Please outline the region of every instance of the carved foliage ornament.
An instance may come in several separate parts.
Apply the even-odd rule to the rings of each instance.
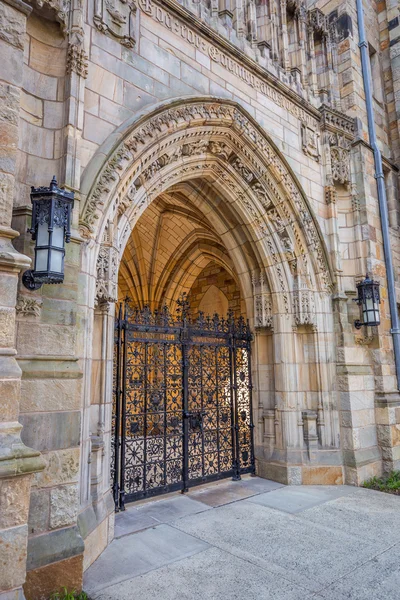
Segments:
[[[88,74],[88,58],[85,51],[83,46],[75,43],[70,43],[68,47],[67,64],[67,73],[75,72],[80,76],[86,79]]]
[[[254,301],[255,326],[258,328],[273,328],[272,302],[272,298],[267,285],[263,274],[262,273],[258,275],[253,272],[252,278]]]
[[[94,21],[95,25],[99,31],[106,33],[117,40],[123,45],[129,48],[133,48],[136,44],[135,35],[135,17],[137,9],[136,5],[133,1],[127,0],[95,0]]]
[[[350,181],[350,143],[345,136],[335,133],[331,133],[329,136],[329,141],[331,161],[332,180],[341,184],[348,185]]]
[[[118,298],[117,291],[118,259],[118,251],[112,246],[102,245],[100,248],[97,263],[96,295],[95,302],[97,306],[110,302],[116,302]]]
[[[149,118],[147,122],[133,131],[110,157],[92,189],[84,206],[81,221],[81,231],[83,236],[89,236],[95,229],[95,223],[103,209],[104,204],[112,190],[117,187],[117,183],[120,178],[118,174],[126,171],[155,140],[161,145],[160,134],[164,134],[167,143],[169,136],[187,128],[188,123],[199,121],[199,117],[203,120],[202,128],[206,122],[223,127],[227,133],[231,128],[239,133],[244,144],[250,145],[262,157],[264,171],[250,184],[257,193],[259,199],[264,198],[264,203],[270,203],[269,192],[274,197],[289,198],[296,211],[301,222],[307,245],[313,253],[317,262],[319,275],[324,287],[329,288],[331,284],[326,258],[316,226],[304,199],[290,173],[266,138],[237,107],[217,102],[207,103],[188,100],[186,104],[164,110]],[[140,163],[132,177],[140,176]],[[192,171],[200,165],[187,165],[187,169]],[[209,151],[216,150],[209,145]],[[157,183],[165,185],[165,180]],[[266,189],[261,182],[266,183]],[[232,157],[228,156],[231,164]]]
[[[62,30],[63,34],[66,35],[68,28],[68,24],[71,7],[71,0],[30,0],[30,3],[36,5],[39,9],[43,9],[44,13],[49,9],[55,14],[55,19],[60,23]]]
[[[33,298],[24,297],[19,295],[16,307],[16,311],[18,315],[25,316],[32,316],[39,317],[41,312],[42,302]]]

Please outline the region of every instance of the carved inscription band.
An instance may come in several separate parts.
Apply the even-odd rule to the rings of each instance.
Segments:
[[[139,8],[145,13],[157,21],[175,34],[181,37],[190,44],[209,56],[211,60],[217,63],[282,108],[283,108],[301,121],[314,129],[318,128],[317,120],[310,115],[304,110],[267,83],[261,79],[220,50],[215,46],[208,43],[200,36],[187,26],[164,9],[156,4],[151,0],[138,0]]]

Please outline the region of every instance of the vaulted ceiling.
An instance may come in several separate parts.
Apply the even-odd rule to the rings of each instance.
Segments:
[[[127,296],[131,298],[133,304],[140,307],[147,305],[152,309],[160,308],[165,303],[171,307],[183,292],[189,292],[198,275],[209,265],[213,263],[221,266],[237,281],[232,262],[220,239],[214,231],[211,224],[182,190],[172,188],[168,192],[161,195],[151,204],[139,219],[127,244],[121,263],[119,275],[119,295],[121,299]]]

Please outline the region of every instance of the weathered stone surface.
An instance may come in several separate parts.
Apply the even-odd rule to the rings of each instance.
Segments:
[[[77,518],[78,504],[79,499],[78,494],[78,489],[77,485],[69,485],[55,488],[50,491],[50,528],[54,529],[76,523]]]
[[[59,355],[61,349],[63,356],[74,355],[76,334],[72,327],[53,326],[44,324],[28,323],[20,323],[18,325],[17,342],[18,352],[23,355]]]
[[[0,122],[4,121],[17,126],[18,124],[18,113],[20,98],[20,92],[19,88],[8,84],[4,82],[0,82]]]
[[[18,419],[19,411],[18,402],[19,404],[20,390],[20,379],[4,379],[0,381],[0,413],[2,421],[15,421]],[[6,362],[0,360],[0,367]]]
[[[34,474],[34,484],[41,487],[57,485],[67,483],[78,482],[79,466],[80,448],[74,448],[48,452],[42,455],[46,465],[45,469],[40,473]]]
[[[0,532],[0,589],[7,590],[22,585],[25,578],[27,549],[26,551],[26,541],[28,530],[26,524],[1,531]]]
[[[21,412],[52,411],[64,410],[66,411],[79,409],[81,404],[81,395],[82,379],[22,379],[21,384]]]
[[[28,516],[30,487],[31,483],[31,475],[7,479],[0,479],[0,530],[20,526],[26,524]]]
[[[48,530],[49,522],[50,504],[48,488],[40,489],[33,488],[31,491],[29,512],[28,527],[30,534],[37,534],[42,533]]]
[[[105,518],[96,528],[85,540],[84,563],[83,562],[84,571],[96,560],[101,553],[106,547],[108,542],[108,518]]]
[[[0,225],[8,226],[11,221],[12,210],[13,192],[13,179],[12,175],[5,173],[0,173]],[[0,336],[0,340],[2,339]]]
[[[30,571],[54,562],[63,560],[83,553],[84,548],[84,544],[76,526],[57,530],[44,534],[28,538],[28,551],[27,570]]]
[[[0,6],[0,38],[16,48],[23,50],[24,46],[24,36],[25,32],[26,16],[13,7],[4,2],[2,2]]]
[[[80,591],[82,584],[82,569],[83,557],[81,553],[80,555],[54,563],[47,566],[29,571],[24,586],[24,591],[26,600],[47,600],[54,592],[61,591],[65,587],[70,590]]]
[[[80,440],[80,430],[81,414],[77,411],[70,412],[50,413],[28,413],[20,416],[20,421],[24,427],[22,434],[22,438],[25,444],[38,450],[53,450],[73,447],[78,445]]]
[[[12,346],[14,341],[15,335],[15,308],[0,308],[0,347],[8,347]],[[0,197],[0,204],[1,202],[1,195]]]
[[[302,481],[303,485],[343,485],[343,476],[342,467],[303,467],[302,472]]]
[[[79,513],[77,521],[80,533],[84,540],[96,527],[97,523],[96,515],[94,511],[93,506],[88,506],[84,511]]]

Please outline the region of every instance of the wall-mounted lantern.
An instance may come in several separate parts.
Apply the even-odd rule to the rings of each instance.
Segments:
[[[380,299],[379,282],[373,280],[366,275],[364,280],[357,284],[358,297],[354,300],[360,307],[360,316],[362,317],[362,321],[356,320],[354,324],[357,329],[359,329],[363,326],[378,326],[380,323],[380,313],[379,309]]]
[[[74,201],[74,193],[58,188],[56,179],[54,176],[49,187],[31,188],[32,216],[31,228],[27,230],[35,242],[35,250],[34,269],[25,272],[22,277],[23,284],[30,290],[38,290],[43,283],[62,283],[64,278],[64,266],[65,246],[70,240],[71,217]]]

